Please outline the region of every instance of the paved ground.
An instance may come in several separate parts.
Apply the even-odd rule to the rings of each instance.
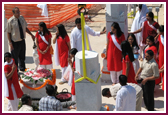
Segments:
[[[104,48],[106,43],[106,34],[104,34],[99,37],[95,37],[89,36],[92,49],[93,50],[99,53],[99,61],[101,68],[102,66],[103,60],[100,55]],[[27,33],[26,42],[26,67],[29,68],[33,68],[35,67],[32,56],[33,52],[33,43],[30,36]],[[155,110],[158,111],[164,111],[164,93],[161,89],[160,86],[157,85],[155,89]],[[90,26],[93,30],[97,31],[101,31],[105,25],[105,15],[96,15],[93,19],[94,22],[86,22],[86,24]],[[69,92],[71,88],[71,87],[66,84],[60,85],[58,84],[60,80],[61,76],[61,70],[60,66],[55,66],[54,59],[55,58],[52,58],[53,62],[53,68],[56,69],[56,73],[57,77],[56,80],[56,84],[58,87],[58,92],[61,92],[63,88],[67,88]],[[108,98],[102,97],[102,105],[107,105],[111,108],[109,109],[112,110],[112,105],[115,105],[115,100],[112,98]],[[163,24],[163,12],[164,6],[161,7],[159,14],[159,24]],[[106,83],[102,81],[101,84],[101,89],[106,88],[104,87],[110,88],[111,86],[111,81],[109,81]],[[7,106],[8,100],[6,99],[4,101],[5,103],[4,108],[5,112],[7,110]],[[128,19],[128,26],[131,26],[133,20],[132,19]],[[102,9],[97,13],[105,13],[105,11],[106,10]],[[142,111],[146,111],[145,107],[144,109],[144,103],[142,106]],[[75,111],[74,109],[70,110],[66,109],[63,110],[68,111]],[[68,32],[70,32],[72,28],[69,28]],[[55,36],[54,32],[52,32],[53,37]],[[56,47],[54,46],[56,45],[52,44],[53,47]],[[32,33],[35,35],[35,32]],[[70,33],[67,34],[70,36]],[[155,11],[154,7],[153,10],[154,11]]]

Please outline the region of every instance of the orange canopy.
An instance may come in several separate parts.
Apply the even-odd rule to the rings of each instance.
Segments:
[[[20,13],[25,19],[28,25],[28,27],[30,31],[34,31],[38,30],[38,24],[42,21],[46,23],[47,27],[47,28],[51,28],[62,22],[67,20],[77,15],[78,5],[76,4],[47,4],[48,12],[48,17],[42,16],[41,15],[42,9],[38,8],[37,5],[38,4],[4,4],[5,13],[5,17],[8,19],[13,15],[12,10],[14,7],[18,7],[19,8],[21,13]],[[89,9],[92,5],[93,4],[87,4],[86,7],[87,8]]]

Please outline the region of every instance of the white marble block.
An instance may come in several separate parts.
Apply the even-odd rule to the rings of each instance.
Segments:
[[[108,71],[107,66],[107,60],[105,59],[103,59],[103,65],[102,70],[101,79],[106,82],[110,82],[109,81],[111,82],[110,73],[109,72],[111,71]]]
[[[20,86],[24,94],[26,94],[30,95],[31,98],[41,98],[45,96],[48,96],[46,92],[45,86],[46,87],[45,85],[43,88],[42,88],[38,90],[33,90],[29,89],[26,87],[21,83],[20,82]],[[35,86],[33,83],[24,81],[26,85],[30,87],[35,87],[33,86],[37,87],[41,87],[39,86],[43,85],[44,82],[42,82],[38,81]],[[55,85],[52,86],[55,87]]]
[[[108,34],[109,31],[111,31],[111,25],[113,22],[117,22],[118,23],[120,27],[122,32],[124,33],[125,37],[126,38],[127,38],[128,32],[128,27],[127,12],[127,8],[126,4],[106,4],[106,15],[105,13],[106,19],[106,33]]]
[[[95,81],[96,81],[100,73],[100,64],[98,62],[98,53],[94,51],[89,51],[85,50],[85,54],[86,66],[87,76],[94,80]],[[75,63],[76,71],[79,72],[83,77],[83,64],[82,55],[82,51],[81,51],[77,53],[75,57]]]
[[[76,103],[77,101],[77,111],[98,111],[100,110],[102,105],[101,90],[101,82],[100,78],[97,84],[92,83],[89,81],[85,79],[83,81],[75,83]],[[98,53],[97,53],[93,51],[85,51],[86,65],[87,76],[95,81],[97,81],[98,78],[100,73],[100,64],[98,62]],[[77,73],[79,72],[83,77],[83,67],[82,56],[82,52],[78,52],[75,57],[76,70],[75,73],[75,80],[76,80],[82,77]]]
[[[101,88],[101,81],[100,78],[97,84],[95,84],[90,82],[86,80],[84,80],[81,82],[75,83],[75,89],[76,97],[77,107],[77,111],[99,111],[101,109],[102,103]],[[77,78],[79,78],[80,75],[76,72],[75,73],[75,81],[76,79]],[[78,77],[76,77],[77,75]]]
[[[46,96],[47,96],[45,87],[42,88],[38,90],[32,90],[27,88],[22,84],[20,84],[20,86],[24,94],[26,94],[30,95],[31,98],[40,98]],[[33,84],[28,84],[30,83],[26,84],[28,83],[25,84],[31,87],[32,87]],[[36,84],[36,87],[38,87],[42,85],[43,84]]]
[[[101,76],[101,80],[106,83],[112,83],[110,76],[110,74],[106,74],[102,73]]]

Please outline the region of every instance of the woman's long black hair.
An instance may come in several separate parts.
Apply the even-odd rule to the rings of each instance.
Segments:
[[[128,41],[124,40],[126,41],[124,41],[121,43],[122,55],[124,58],[125,60],[125,55],[126,57],[127,53],[132,63],[135,59],[134,58],[134,57],[132,49]]]
[[[148,12],[148,14],[147,12],[148,16],[152,18],[152,21],[154,21],[154,16],[153,12]]]
[[[78,51],[76,48],[72,48],[69,52],[70,52],[70,54],[75,56]],[[74,64],[75,58],[74,56],[73,62]]]
[[[59,31],[59,35],[58,34],[57,39],[58,37],[59,36],[61,36],[63,40],[67,34],[67,30],[66,32],[65,28],[63,24],[58,24],[57,27]]]
[[[46,33],[49,35],[49,32],[47,28],[45,23],[44,22],[40,22],[39,25],[41,27],[43,27],[43,35],[40,30],[39,35],[40,33],[43,37]]]
[[[159,30],[159,32],[164,32],[164,25],[160,25]]]
[[[117,37],[119,38],[123,33],[121,30],[121,29],[118,23],[117,22],[113,22],[111,26],[112,27],[114,27],[117,31]],[[114,33],[111,32],[110,34],[112,35]]]
[[[132,49],[135,45],[138,49],[139,51],[139,47],[137,43],[135,35],[132,33],[128,35],[127,40],[128,42],[128,38],[131,36],[134,40],[132,44]]]
[[[138,8],[139,6],[139,9],[142,9],[142,4],[139,4]]]

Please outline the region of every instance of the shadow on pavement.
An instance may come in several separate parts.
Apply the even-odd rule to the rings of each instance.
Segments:
[[[155,108],[164,108],[164,101],[162,100],[155,100]]]
[[[101,86],[108,85],[112,85],[112,84],[111,80],[106,80],[100,79],[101,81]]]
[[[25,63],[28,64],[30,64],[34,63],[33,57],[27,56],[26,57]]]
[[[159,87],[161,86],[157,85],[155,87],[156,90],[154,91],[154,95],[155,99],[157,97],[164,97],[164,91]]]
[[[61,77],[62,73],[60,69],[55,69],[56,71],[56,79],[61,79]]]

